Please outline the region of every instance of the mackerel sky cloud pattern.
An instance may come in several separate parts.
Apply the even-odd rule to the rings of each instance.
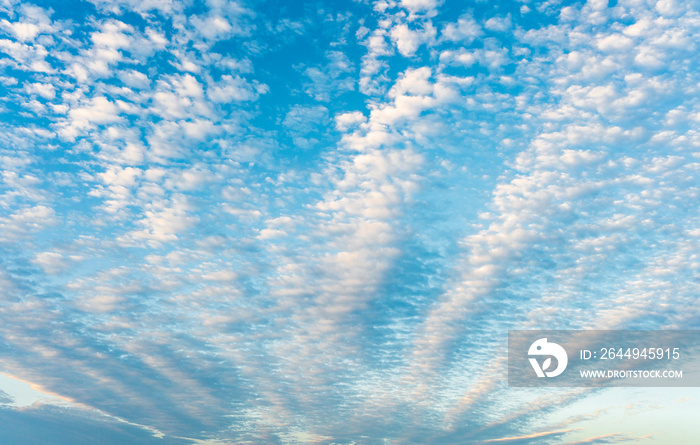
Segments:
[[[542,391],[507,388],[506,345],[508,329],[695,329],[699,328],[700,203],[700,2],[668,0],[463,2],[428,0],[329,2],[69,0],[63,2],[0,0],[0,442],[80,444],[387,443],[507,443],[530,444],[688,443],[700,401],[698,392],[563,389]]]

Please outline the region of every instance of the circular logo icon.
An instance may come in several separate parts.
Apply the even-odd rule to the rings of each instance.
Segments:
[[[528,356],[548,357],[540,364],[536,358],[530,357],[529,360],[538,377],[542,378],[547,377],[556,377],[563,373],[568,364],[568,357],[566,352],[563,347],[555,343],[547,341],[547,338],[542,338],[535,341],[530,347],[528,351]],[[552,365],[552,356],[556,359],[557,365],[554,370],[548,371]]]

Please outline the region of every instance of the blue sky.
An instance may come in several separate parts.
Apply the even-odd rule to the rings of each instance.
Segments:
[[[3,444],[80,443],[206,444],[263,443],[686,444],[698,437],[697,425],[687,415],[700,409],[697,389],[534,390],[507,388],[506,345],[508,329],[698,329],[700,146],[699,2],[670,0],[457,2],[430,0],[322,2],[119,0],[36,2],[1,1],[0,6],[0,420]]]

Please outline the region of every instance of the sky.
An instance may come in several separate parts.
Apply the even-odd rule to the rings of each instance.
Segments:
[[[61,2],[0,0],[0,442],[7,444],[584,444],[691,444],[698,439],[699,388],[532,389],[507,387],[506,354],[508,329],[700,329],[700,172],[700,2],[696,0],[487,1],[419,0],[386,1],[66,0]]]

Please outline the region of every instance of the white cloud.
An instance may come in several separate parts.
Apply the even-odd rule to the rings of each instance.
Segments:
[[[354,90],[356,86],[356,81],[351,75],[355,70],[354,64],[350,60],[344,52],[336,51],[328,51],[325,56],[328,62],[325,66],[319,67],[309,67],[304,70],[304,75],[308,78],[310,82],[304,85],[306,93],[312,96],[317,100],[327,102],[332,98],[340,95],[346,92]]]
[[[125,297],[114,295],[98,295],[93,297],[87,297],[76,302],[76,307],[83,311],[91,313],[108,313],[123,309],[126,301]]]
[[[465,14],[458,19],[457,23],[450,23],[446,25],[442,32],[442,37],[450,41],[457,42],[465,41],[466,43],[470,43],[483,34],[481,27],[474,19],[471,15]]]
[[[190,19],[194,27],[205,37],[209,39],[216,39],[220,36],[228,34],[233,30],[233,28],[226,18],[219,16],[211,16],[203,19],[195,16]]]
[[[15,22],[12,23],[4,19],[0,22],[0,26],[5,29],[10,31],[17,39],[21,41],[32,40],[41,32],[41,28],[37,25],[30,23]]]
[[[362,113],[358,111],[343,113],[335,116],[335,121],[337,128],[341,131],[345,131],[351,127],[366,121],[366,117]]]
[[[496,16],[488,19],[484,24],[485,28],[491,31],[505,32],[511,28],[512,24],[510,16],[500,17]]]
[[[436,0],[399,0],[402,7],[408,9],[411,13],[422,12],[431,12],[435,10],[440,3],[440,1]]]
[[[41,266],[45,273],[55,275],[65,271],[70,267],[69,263],[62,254],[54,252],[43,252],[36,255],[34,262],[40,266]]]
[[[202,275],[202,278],[209,281],[222,282],[234,282],[239,278],[237,273],[232,270],[227,270],[222,270],[215,271]]]
[[[267,86],[256,83],[251,83],[238,76],[234,77],[227,75],[223,75],[221,81],[208,86],[207,95],[215,102],[250,101],[256,99],[259,94],[263,94],[267,92]]]
[[[4,52],[14,59],[16,68],[20,70],[44,73],[51,73],[53,69],[45,59],[49,55],[46,49],[42,44],[29,45],[22,43],[11,41],[7,39],[0,39],[0,51]]]
[[[97,96],[88,101],[84,101],[80,106],[74,107],[68,112],[68,120],[59,125],[58,135],[67,139],[73,140],[77,137],[92,129],[97,125],[115,123],[122,119],[121,113],[116,104],[105,97],[101,96]]]
[[[597,40],[597,46],[600,50],[608,52],[609,51],[625,51],[631,49],[633,45],[633,41],[629,38],[621,34],[611,34],[604,37],[599,37]]]
[[[374,30],[362,43],[367,48],[368,52],[362,59],[362,64],[360,72],[360,90],[363,94],[370,95],[381,94],[384,89],[384,85],[388,79],[382,72],[389,67],[382,58],[392,55],[393,51],[387,42],[387,30],[379,28]]]
[[[165,182],[165,187],[170,189],[186,191],[200,190],[206,185],[217,180],[213,172],[209,171],[203,166],[194,166],[190,168],[177,171],[173,171],[169,172],[168,178]]]
[[[400,54],[406,57],[414,56],[414,54],[422,44],[429,44],[435,39],[436,31],[428,21],[421,30],[412,30],[405,24],[397,24],[391,29],[389,34],[391,39],[396,46]]]
[[[149,12],[155,10],[167,15],[171,14],[181,9],[183,5],[179,5],[178,3],[171,0],[147,0],[143,1],[139,0],[88,0],[101,10],[119,14],[123,13],[124,10],[131,10],[145,16]]]
[[[478,62],[479,56],[478,57],[479,52],[471,51],[462,48],[456,51],[450,50],[442,51],[439,56],[440,62],[448,64],[455,64],[462,65],[468,67],[473,65]]]
[[[204,91],[202,84],[193,76],[189,74],[171,76],[158,82],[156,91],[153,96],[154,104],[154,112],[164,118],[169,119],[180,119],[188,117],[192,117],[192,112],[198,115],[209,116],[213,113],[207,103],[203,101]]]
[[[37,205],[32,207],[26,207],[11,214],[5,217],[0,217],[0,241],[7,242],[14,242],[20,239],[28,236],[56,223],[57,221],[55,211],[51,208],[44,205]]]
[[[99,48],[104,48],[117,49],[128,48],[131,44],[131,39],[123,31],[133,32],[133,28],[131,26],[119,21],[114,20],[102,24],[100,31],[93,32],[90,37],[95,46]]]
[[[44,83],[34,83],[25,85],[25,90],[30,94],[36,94],[46,99],[50,100],[55,98],[55,88],[53,85]]]
[[[145,74],[141,72],[134,70],[120,70],[118,75],[121,81],[128,86],[133,88],[148,89],[151,84],[151,79]]]
[[[197,224],[200,219],[198,216],[188,214],[193,210],[193,206],[189,204],[184,196],[176,196],[169,202],[160,202],[151,204],[148,209],[144,212],[144,218],[138,221],[139,225],[144,226],[144,230],[138,230],[130,232],[127,236],[120,239],[121,243],[129,245],[143,241],[148,242],[153,245],[157,245],[163,242],[171,242],[178,239],[178,235],[185,232]]]
[[[53,33],[57,29],[52,25],[50,17],[50,12],[43,9],[37,6],[24,4],[20,8],[23,21],[11,22],[6,19],[0,20],[0,27],[12,34],[16,39],[22,42],[35,40],[39,34],[46,33]]]
[[[414,120],[425,110],[450,103],[458,99],[462,81],[455,77],[445,76],[439,76],[434,84],[430,79],[432,75],[431,69],[427,67],[406,70],[396,82],[387,95],[394,100],[371,110],[369,126],[373,126],[379,131],[374,131],[367,134],[366,139],[371,139],[384,133],[382,126],[393,125],[397,123]]]
[[[655,5],[655,9],[664,16],[668,16],[675,17],[686,11],[682,3],[676,0],[658,0]]]

